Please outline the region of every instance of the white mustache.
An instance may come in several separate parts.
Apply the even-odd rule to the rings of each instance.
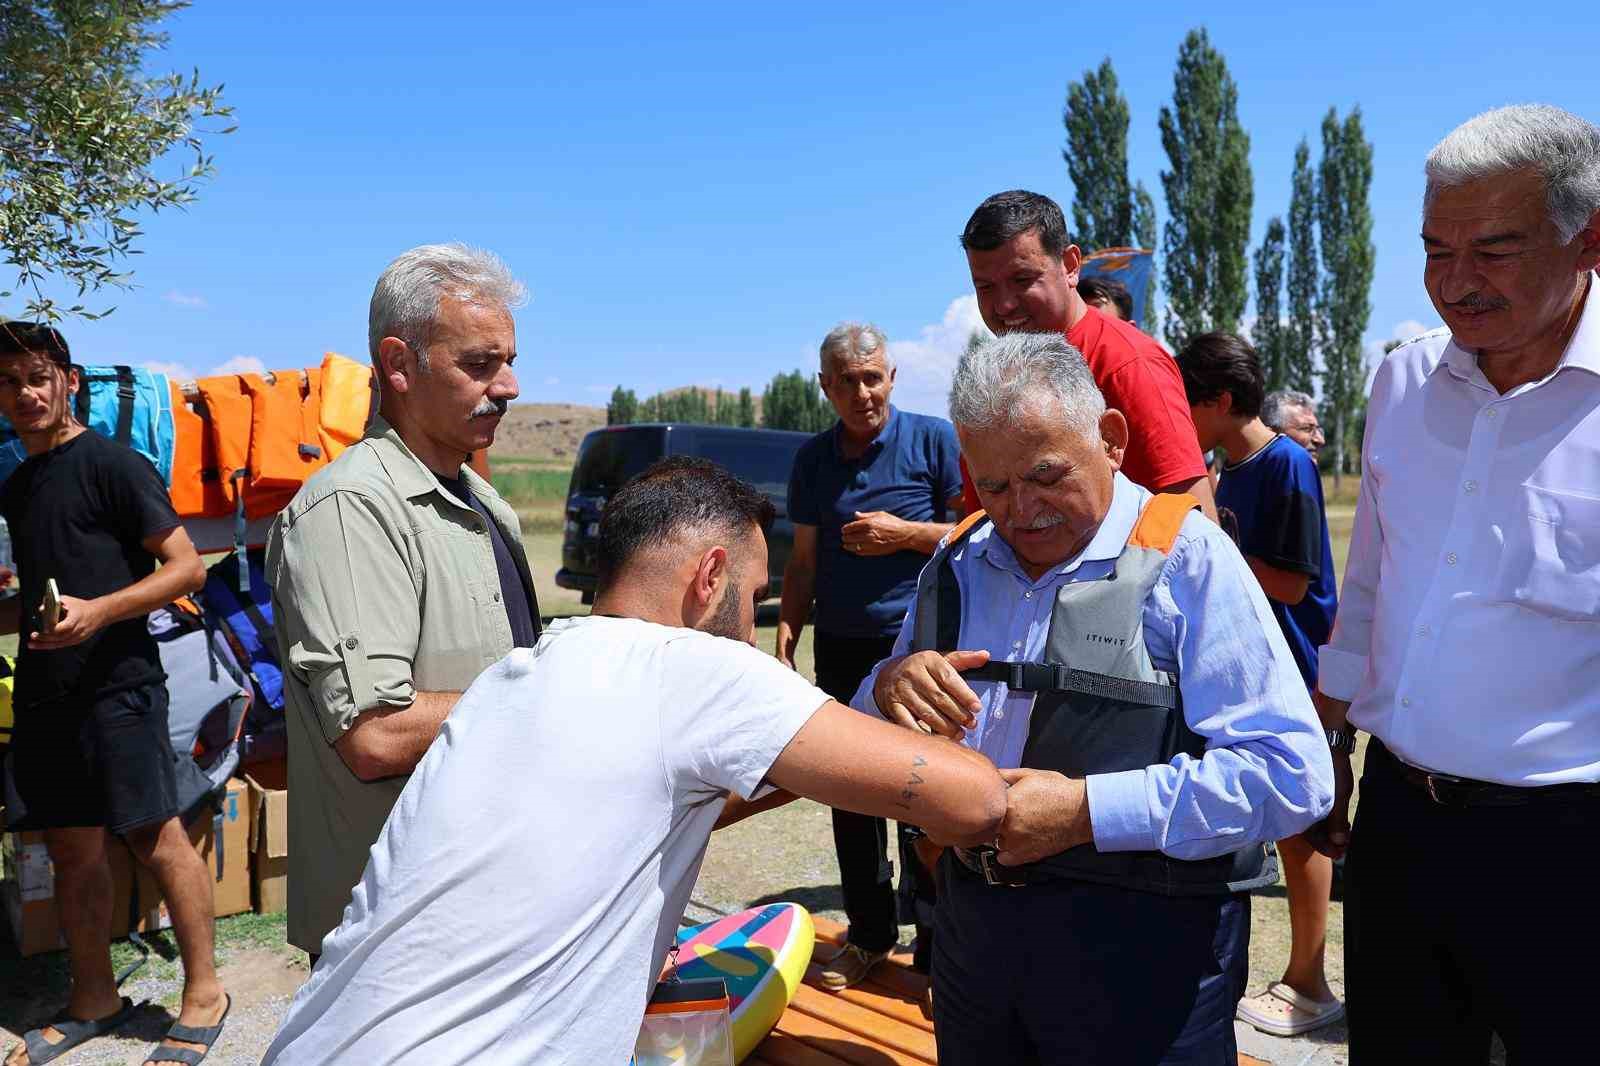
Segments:
[[[474,418],[494,414],[503,416],[506,412],[508,405],[508,401],[491,399],[486,397],[474,408],[469,417]]]
[[[1028,525],[1018,526],[1019,530],[1036,531],[1053,527],[1064,522],[1064,516],[1048,512],[1037,517]]]

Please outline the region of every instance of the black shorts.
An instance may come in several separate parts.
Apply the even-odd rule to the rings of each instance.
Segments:
[[[164,681],[102,696],[83,710],[62,705],[21,711],[11,752],[14,783],[24,816],[8,826],[13,829],[103,827],[118,834],[165,821],[178,813],[175,759],[168,728],[168,696]]]

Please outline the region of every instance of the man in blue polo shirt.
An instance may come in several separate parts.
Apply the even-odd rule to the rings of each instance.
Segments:
[[[1319,471],[1313,457],[1296,441],[1266,425],[1261,417],[1265,378],[1254,350],[1233,334],[1209,333],[1192,339],[1177,356],[1201,449],[1222,446],[1227,454],[1216,496],[1219,513],[1231,512],[1237,521],[1239,548],[1262,587],[1309,691],[1316,691],[1318,648],[1328,642],[1337,605],[1333,562]],[[1326,983],[1324,967],[1328,902],[1332,876],[1332,863],[1299,836],[1277,842],[1290,905],[1291,955],[1282,979],[1238,1003],[1238,1017],[1259,1030],[1281,1036],[1294,1036],[1329,1024],[1344,1016],[1344,1007]]]
[[[871,668],[890,654],[921,569],[960,511],[959,448],[952,425],[943,419],[895,410],[889,402],[895,375],[883,333],[872,325],[845,322],[831,331],[821,344],[820,384],[839,416],[836,424],[800,447],[790,479],[787,510],[795,528],[794,550],[785,569],[776,655],[793,668],[795,649],[814,603],[816,684],[832,697],[847,703]],[[885,820],[834,810],[833,826],[849,932],[847,945],[822,973],[823,986],[837,991],[859,982],[896,945],[898,927]],[[911,854],[902,829],[902,888],[909,875],[920,899],[932,898],[931,878]],[[918,922],[917,965],[925,970],[931,943],[923,920]]]

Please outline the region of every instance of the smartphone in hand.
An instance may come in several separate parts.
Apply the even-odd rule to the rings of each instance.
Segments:
[[[53,630],[60,621],[62,607],[58,585],[54,577],[46,580],[44,595],[40,610],[42,623],[41,631],[47,633]]]

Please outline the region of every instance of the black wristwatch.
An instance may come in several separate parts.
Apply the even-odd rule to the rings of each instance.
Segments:
[[[1342,729],[1325,729],[1325,737],[1331,750],[1348,756],[1353,753],[1356,745],[1355,732],[1347,726]]]

